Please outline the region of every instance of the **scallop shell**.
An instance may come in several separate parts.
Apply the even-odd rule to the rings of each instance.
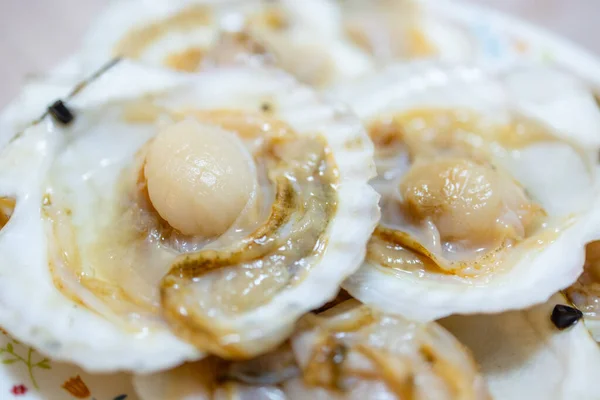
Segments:
[[[447,18],[445,9],[437,7],[437,1],[389,0],[376,0],[372,1],[358,0],[338,0],[341,13],[345,39],[356,44],[371,56],[376,65],[384,65],[400,60],[434,59],[449,62],[465,62],[474,60],[478,56],[474,38],[460,22]]]
[[[436,323],[421,324],[408,321],[400,317],[381,314],[350,300],[317,316],[311,315],[305,319],[307,327],[301,328],[292,336],[289,344],[272,353],[246,362],[229,364],[217,359],[209,359],[196,363],[187,364],[172,370],[134,378],[134,385],[141,400],[157,400],[167,398],[173,400],[219,398],[225,394],[248,398],[300,399],[305,398],[323,399],[406,398],[423,399],[427,398],[444,399],[459,398],[488,399],[486,385],[464,347]]]
[[[176,337],[163,322],[144,328],[144,316],[141,330],[106,315],[102,300],[82,287],[78,295],[65,295],[53,283],[48,262],[58,260],[52,255],[54,235],[44,222],[44,210],[59,194],[53,192],[47,197],[49,172],[58,162],[67,173],[59,177],[66,182],[75,182],[69,198],[73,205],[73,215],[91,223],[82,223],[85,234],[93,238],[106,215],[88,206],[114,191],[116,176],[126,166],[132,164],[136,151],[153,135],[161,118],[136,124],[123,117],[126,106],[153,99],[165,109],[179,112],[191,106],[194,110],[208,110],[216,108],[258,109],[266,99],[277,107],[273,114],[291,125],[298,134],[311,137],[316,133],[325,139],[336,167],[338,178],[335,188],[337,207],[325,233],[327,240],[321,257],[305,275],[300,283],[283,289],[266,304],[232,316],[214,316],[208,329],[218,336],[226,332],[239,334],[236,351],[246,353],[259,352],[282,341],[301,315],[334,297],[342,280],[359,267],[365,252],[364,246],[378,218],[377,195],[366,183],[374,173],[371,145],[360,122],[346,110],[322,101],[312,90],[299,85],[290,77],[276,70],[247,68],[226,68],[196,75],[180,74],[149,68],[123,61],[89,84],[67,102],[76,119],[65,127],[48,116],[11,139],[0,157],[0,198],[16,198],[16,207],[0,234],[0,247],[3,257],[0,267],[0,325],[16,337],[56,360],[73,362],[91,371],[132,370],[142,372],[168,368],[184,361],[201,358],[204,352]],[[88,175],[80,175],[86,171],[94,171]]]
[[[212,8],[219,5],[219,1],[199,1],[189,0],[163,1],[134,0],[114,2],[101,13],[92,25],[84,39],[84,45],[81,55],[83,67],[94,70],[111,58],[123,55],[154,66],[161,66],[168,56],[195,47],[205,47],[214,41],[218,31],[218,19],[213,18]],[[242,3],[234,0],[222,2],[225,8]],[[138,49],[130,43],[139,41],[143,45]],[[250,1],[250,7],[255,6],[261,1]],[[181,10],[191,10],[185,15]],[[169,25],[173,25],[174,29],[168,29]],[[161,27],[164,22],[168,27]],[[126,49],[119,50],[120,46]],[[151,48],[154,44],[157,48]]]
[[[49,72],[40,77],[35,77],[30,81],[25,83],[20,92],[15,98],[0,111],[0,148],[4,146],[10,139],[14,131],[20,131],[24,129],[42,114],[46,107],[58,98],[66,96],[70,89],[86,77],[82,74],[82,70],[78,56],[71,56]]]
[[[600,284],[598,274],[599,248],[600,242],[596,240],[586,245],[586,256],[583,274],[578,279],[576,282],[564,291],[565,295],[572,304],[583,313],[585,324],[591,335],[596,341],[600,341]],[[596,217],[596,221],[593,225],[598,227],[598,221]]]
[[[596,372],[600,367],[600,350],[581,323],[560,332],[549,319],[556,304],[567,304],[566,299],[558,293],[546,303],[525,310],[508,312],[496,315],[453,316],[439,322],[472,351],[488,384],[490,391],[494,398],[512,400],[527,398],[560,399],[595,399],[600,397],[600,389],[595,381]]]
[[[598,182],[595,159],[600,143],[600,114],[590,91],[576,79],[554,70],[539,67],[492,73],[473,67],[439,65],[432,63],[415,63],[392,67],[377,76],[332,91],[333,95],[347,102],[363,120],[368,121],[379,115],[387,115],[427,107],[471,110],[494,121],[502,121],[517,113],[546,127],[558,140],[572,145],[540,143],[520,149],[516,158],[498,162],[541,204],[550,217],[568,218],[569,222],[561,228],[556,236],[539,248],[523,251],[508,265],[483,276],[463,278],[450,274],[397,271],[372,264],[368,259],[360,270],[344,283],[344,288],[361,301],[390,313],[397,313],[416,320],[432,320],[452,314],[489,313],[521,308],[546,301],[552,294],[570,285],[582,273],[584,246],[592,237],[594,208],[597,202]],[[546,85],[552,87],[552,91],[545,90]],[[546,95],[538,97],[539,90]]]
[[[281,0],[277,2],[230,0],[180,0],[165,2],[142,0],[126,0],[113,3],[98,19],[86,35],[81,57],[85,71],[93,70],[112,57],[123,56],[154,66],[160,66],[191,72],[225,63],[275,64],[294,75],[303,82],[322,88],[360,77],[398,59],[431,58],[449,61],[467,61],[475,58],[475,47],[468,31],[455,22],[447,19],[437,10],[425,4],[403,0],[379,0],[372,5],[362,1],[346,2],[331,0]],[[354,37],[349,26],[357,26],[359,38]]]
[[[301,81],[320,86],[365,72],[371,64],[366,54],[341,39],[339,29],[339,10],[330,1],[316,0],[307,0],[300,3],[294,0],[271,2],[260,0],[243,1],[239,0],[181,0],[162,2],[143,0],[127,0],[113,3],[97,20],[86,37],[82,53],[82,63],[88,70],[96,68],[108,59],[117,56],[125,56],[150,65],[167,67],[191,72],[220,63],[225,59],[229,62],[272,63],[274,57],[277,64],[297,76]],[[254,43],[241,51],[227,41],[228,35],[243,33],[245,41]]]

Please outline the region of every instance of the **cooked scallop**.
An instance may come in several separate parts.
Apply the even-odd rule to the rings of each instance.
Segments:
[[[347,111],[322,100],[313,92],[278,70],[236,67],[195,74],[181,74],[121,61],[94,80],[80,85],[73,95],[50,108],[46,116],[12,138],[0,156],[0,272],[0,326],[56,360],[71,361],[93,371],[129,370],[152,371],[203,357],[207,351],[231,359],[248,358],[278,346],[292,330],[298,318],[334,297],[341,282],[359,267],[365,252],[365,245],[379,217],[378,197],[367,182],[374,174],[373,148],[359,120]]]
[[[159,66],[181,71],[192,72],[225,64],[274,64],[293,74],[302,81],[315,86],[327,86],[335,82],[362,74],[367,71],[373,64],[366,53],[352,43],[343,40],[339,9],[327,0],[280,0],[276,1],[258,0],[186,0],[164,1],[126,0],[113,3],[97,20],[86,37],[81,59],[84,66],[89,69],[95,68],[113,57],[124,57],[155,66]]]
[[[344,288],[361,301],[390,313],[397,313],[413,319],[430,320],[453,314],[486,313],[521,308],[545,301],[554,293],[567,287],[576,280],[582,270],[584,245],[593,235],[593,217],[598,191],[596,156],[600,143],[600,114],[590,91],[577,80],[560,72],[541,68],[522,69],[495,75],[478,68],[441,66],[429,62],[390,67],[385,73],[334,90],[333,94],[348,102],[364,121],[375,144],[378,175],[371,183],[381,195],[382,218],[369,244],[365,265],[344,284]],[[534,94],[548,85],[555,86],[541,101]]]
[[[524,310],[507,312],[496,315],[453,316],[440,321],[440,324],[446,328],[471,350],[484,375],[493,398],[510,400],[531,399],[563,400],[570,399],[595,399],[600,397],[600,389],[596,383],[596,374],[600,367],[600,350],[583,325],[579,323],[574,326],[564,325],[556,315],[555,307],[569,305],[562,295],[557,294],[546,303]],[[551,321],[552,314],[562,330]]]
[[[134,377],[134,385],[142,400],[154,400],[165,399],[176,400],[236,398],[243,399],[375,399],[489,399],[487,388],[469,354],[461,344],[436,323],[416,323],[397,316],[386,315],[350,300],[317,315],[308,315],[288,342],[276,350],[254,359],[241,362],[228,362],[215,358],[208,358],[200,362],[187,364],[169,371]]]
[[[437,1],[393,0],[332,0],[338,3],[341,11],[343,26],[344,38],[357,46],[368,54],[376,65],[383,65],[403,60],[434,59],[452,62],[460,62],[471,61],[477,56],[474,39],[460,23],[446,17],[443,9],[438,9]]]
[[[191,72],[222,65],[241,64],[264,64],[275,65],[293,74],[301,81],[319,88],[325,88],[360,77],[394,61],[426,58],[450,61],[469,61],[476,58],[473,39],[460,22],[449,20],[442,12],[431,5],[409,0],[339,0],[223,0],[184,0],[166,1],[124,0],[112,4],[96,21],[85,38],[81,59],[84,69],[92,70],[113,57],[125,57],[150,65]]]

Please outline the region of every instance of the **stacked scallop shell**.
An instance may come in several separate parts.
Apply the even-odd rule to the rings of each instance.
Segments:
[[[600,393],[594,378],[600,371],[600,274],[599,188],[600,112],[590,88],[573,74],[532,62],[496,65],[482,55],[462,23],[446,18],[433,1],[383,0],[123,0],[113,2],[91,27],[80,52],[38,82],[28,85],[0,117],[0,325],[16,338],[57,361],[73,363],[92,373],[127,372],[141,400],[226,399],[596,399]]]

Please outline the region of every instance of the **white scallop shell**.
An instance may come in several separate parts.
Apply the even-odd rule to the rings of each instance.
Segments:
[[[17,96],[0,111],[0,149],[7,143],[14,131],[20,131],[24,129],[34,120],[40,117],[48,105],[54,101],[67,95],[68,93],[77,83],[85,78],[79,60],[78,56],[71,56],[47,74],[42,77],[33,79],[25,84]]]
[[[171,370],[147,375],[137,375],[132,379],[135,389],[141,400],[197,400],[220,399],[219,395],[235,393],[235,398],[252,399],[346,399],[350,400],[369,399],[394,399],[399,397],[386,384],[384,379],[377,379],[383,375],[374,363],[356,349],[360,347],[373,349],[390,357],[386,362],[391,376],[400,377],[410,374],[414,375],[413,398],[443,399],[458,398],[487,399],[488,395],[486,384],[471,356],[459,342],[437,323],[418,324],[397,316],[375,314],[375,319],[339,337],[339,343],[343,343],[347,350],[344,362],[349,370],[370,372],[372,378],[361,380],[359,373],[348,381],[349,388],[345,393],[307,385],[302,380],[301,371],[305,371],[310,358],[323,346],[323,340],[329,332],[317,325],[314,329],[296,332],[290,339],[292,350],[293,366],[287,377],[283,367],[277,370],[281,375],[281,380],[277,385],[261,384],[250,385],[235,381],[227,382],[221,388],[216,381],[217,367],[208,360],[186,364]],[[354,326],[352,313],[356,311],[351,305],[357,302],[352,300],[327,311],[327,321],[345,321],[347,325]],[[442,359],[453,375],[444,377],[442,369],[431,368],[429,364],[423,362],[422,347],[430,348],[436,357]],[[446,383],[449,377],[452,381],[462,393],[448,393]],[[270,362],[275,357],[281,357],[281,352],[268,355]],[[255,361],[256,366],[264,368],[265,362]],[[260,376],[260,371],[253,371],[256,377]],[[300,367],[300,371],[294,371],[295,367]]]
[[[587,329],[592,337],[596,342],[600,342],[600,322],[596,319],[594,319],[588,318],[584,316],[584,323]]]
[[[494,398],[507,400],[534,399],[562,400],[571,399],[582,399],[591,400],[600,398],[600,389],[596,380],[597,372],[600,368],[600,350],[581,322],[565,331],[559,331],[549,319],[555,304],[567,304],[566,299],[558,293],[546,303],[525,310],[508,312],[496,315],[453,316],[440,321],[441,325],[447,329],[472,351],[488,384],[490,391]]]
[[[544,143],[522,149],[519,157],[503,165],[541,204],[551,216],[573,216],[573,223],[558,236],[554,242],[537,253],[531,252],[520,255],[515,264],[484,279],[465,280],[432,274],[424,276],[386,271],[379,266],[367,263],[342,286],[355,297],[366,303],[390,313],[398,313],[416,320],[431,320],[457,313],[488,313],[521,308],[546,301],[552,294],[568,286],[577,279],[583,268],[584,246],[591,238],[599,186],[597,166],[589,167],[594,161],[600,144],[600,114],[592,95],[579,81],[562,73],[540,67],[493,75],[475,67],[449,66],[420,62],[411,64],[395,66],[376,76],[332,91],[332,95],[346,101],[362,119],[369,120],[380,113],[399,112],[421,107],[454,107],[471,109],[493,118],[503,119],[515,111],[546,124],[558,136],[580,145],[589,152],[589,160],[563,147]],[[549,85],[553,90],[544,90]],[[542,98],[536,94],[545,93]]]
[[[124,0],[116,1],[102,13],[86,35],[82,52],[82,64],[89,72],[116,55],[114,52],[118,42],[134,29],[151,26],[194,6],[205,6],[213,12],[215,19],[211,24],[192,28],[184,32],[167,32],[160,37],[140,55],[139,61],[154,66],[161,65],[166,56],[194,47],[210,49],[216,45],[219,34],[223,31],[239,31],[250,13],[258,11],[270,2],[263,0],[180,0],[165,1],[143,0]],[[333,79],[349,78],[365,72],[372,66],[366,54],[343,40],[341,35],[339,10],[328,0],[283,0],[277,3],[294,23],[293,31],[287,33],[286,40],[303,47],[308,46],[319,52],[329,55],[335,71],[332,75]],[[297,62],[310,64],[306,58]]]
[[[48,118],[26,130],[22,136],[8,145],[0,157],[0,195],[17,196],[17,205],[11,218],[0,234],[0,324],[15,337],[57,360],[73,362],[91,371],[133,370],[141,372],[167,368],[187,360],[201,358],[203,353],[178,339],[165,328],[135,334],[110,322],[100,315],[74,303],[57,290],[49,273],[48,241],[40,214],[47,171],[70,137],[85,137],[87,142],[75,153],[82,162],[92,163],[103,160],[99,169],[105,168],[106,190],[110,192],[111,173],[131,161],[134,153],[154,132],[153,128],[132,127],[108,113],[104,119],[94,119],[94,115],[119,104],[153,95],[164,101],[164,106],[176,108],[183,103],[202,109],[259,105],[266,97],[278,102],[278,116],[301,134],[322,133],[332,151],[339,173],[337,212],[327,231],[328,245],[320,261],[300,284],[275,296],[272,302],[251,312],[227,320],[215,319],[215,323],[239,333],[242,341],[252,343],[281,340],[301,315],[334,297],[342,280],[359,267],[365,252],[365,244],[378,219],[377,195],[366,182],[374,175],[373,149],[359,120],[344,110],[323,101],[311,90],[298,84],[287,75],[271,69],[232,68],[192,75],[157,70],[122,61],[91,84],[68,103],[77,115],[75,121],[65,129]],[[90,194],[75,192],[73,198]]]
[[[165,1],[143,0],[123,0],[113,2],[98,18],[87,33],[81,53],[82,67],[89,73],[116,55],[115,50],[121,40],[134,30],[157,24],[191,7],[201,5],[211,10],[215,20],[208,24],[196,26],[182,31],[162,32],[139,56],[138,61],[155,66],[162,65],[166,57],[193,48],[214,49],[220,34],[225,31],[239,31],[250,14],[270,4],[265,0],[179,0]],[[389,57],[372,55],[352,42],[345,31],[346,6],[343,1],[329,0],[281,0],[276,3],[292,21],[294,25],[282,37],[283,43],[277,38],[276,53],[289,52],[285,56],[289,70],[295,70],[299,76],[311,74],[311,70],[323,63],[331,64],[331,74],[327,76],[324,86],[357,78],[375,70],[391,61]],[[449,61],[469,61],[476,57],[474,42],[469,32],[458,23],[445,18],[443,13],[426,3],[417,5],[421,12],[416,12],[414,18],[426,38],[437,48],[438,52],[433,58]],[[383,30],[375,35],[385,36],[382,40],[388,43],[389,37],[396,34]],[[378,15],[374,15],[371,22],[377,28]],[[400,16],[397,22],[401,25],[404,17]],[[400,3],[412,3],[402,0],[396,0]]]

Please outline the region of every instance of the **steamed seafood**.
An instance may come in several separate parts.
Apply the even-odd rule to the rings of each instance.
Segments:
[[[468,353],[453,337],[435,323],[422,324],[409,321],[399,317],[382,314],[351,300],[319,314],[305,317],[290,341],[275,351],[252,360],[241,362],[227,362],[212,357],[199,362],[187,364],[173,370],[134,378],[134,384],[142,400],[223,399],[228,398],[251,399],[366,399],[488,399],[486,387]]]
[[[0,274],[0,325],[24,341],[56,359],[73,361],[91,370],[133,369],[139,372],[168,367],[189,359],[199,359],[207,350],[226,358],[247,358],[280,345],[301,315],[334,297],[342,280],[360,265],[368,238],[378,217],[377,194],[366,184],[373,172],[372,147],[357,118],[324,102],[311,91],[278,71],[248,68],[225,68],[196,75],[181,74],[120,62],[64,103],[56,102],[45,117],[15,137],[0,155],[1,251]]]
[[[391,313],[399,313],[414,319],[430,320],[456,313],[495,312],[523,307],[542,302],[577,279],[583,264],[583,247],[591,237],[591,222],[599,186],[595,162],[600,138],[600,114],[591,93],[575,79],[551,70],[519,70],[503,75],[489,75],[477,68],[439,66],[432,64],[418,63],[390,68],[387,72],[333,92],[340,98],[347,100],[364,121],[375,144],[378,175],[371,183],[381,195],[382,219],[369,244],[365,265],[344,284],[345,289],[362,301]],[[533,94],[543,90],[547,82],[555,86],[554,97],[537,98]]]
[[[302,81],[317,86],[326,85],[364,73],[371,64],[367,55],[354,45],[341,41],[341,33],[337,31],[339,10],[330,1],[316,0],[297,1],[233,0],[218,1],[204,0],[150,1],[142,0],[127,0],[116,2],[107,9],[90,31],[87,37],[82,57],[84,67],[93,68],[112,57],[124,57],[153,65],[190,72],[230,63],[275,64],[293,74]],[[105,26],[111,26],[110,32],[106,31]]]
[[[361,76],[396,59],[432,58],[456,61],[471,60],[473,52],[469,37],[464,30],[431,12],[425,11],[418,2],[404,0],[350,1],[322,0],[227,0],[223,1],[197,0],[157,1],[127,0],[116,2],[100,17],[87,36],[82,58],[85,69],[93,68],[113,57],[125,57],[152,65],[190,72],[231,63],[273,64],[293,74],[300,80],[317,87],[325,87]]]

